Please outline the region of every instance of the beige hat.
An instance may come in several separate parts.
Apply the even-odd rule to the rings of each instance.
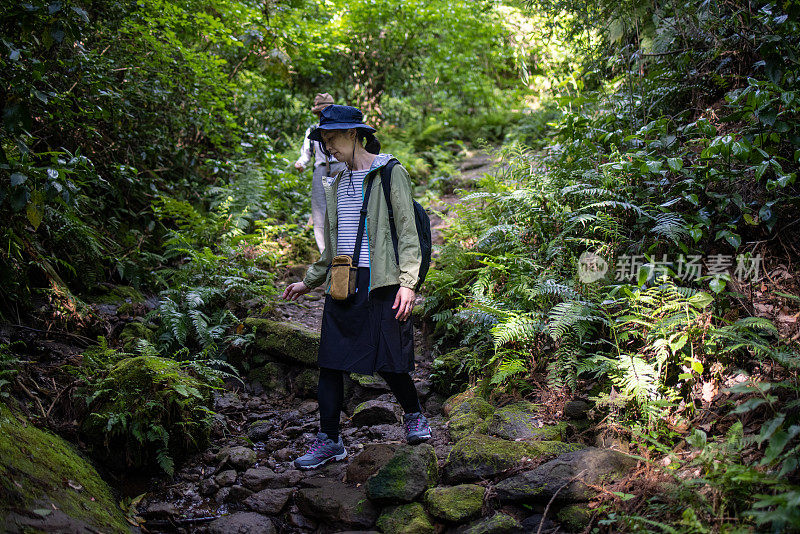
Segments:
[[[314,99],[314,103],[312,107],[312,112],[320,112],[324,109],[330,105],[334,104],[333,98],[330,94],[326,93],[318,93]]]

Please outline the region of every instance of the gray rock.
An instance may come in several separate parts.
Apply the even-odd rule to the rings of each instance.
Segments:
[[[270,519],[260,514],[252,512],[237,512],[230,515],[221,517],[215,520],[209,524],[208,529],[209,534],[276,534],[275,527]]]
[[[400,420],[397,413],[399,410],[396,404],[389,402],[374,400],[369,400],[356,407],[351,419],[352,424],[357,427],[364,426],[370,426],[384,424],[398,423]]]
[[[530,471],[519,474],[502,481],[495,486],[496,493],[501,502],[539,501],[548,502],[562,486],[555,500],[562,502],[579,502],[589,500],[597,495],[597,491],[586,485],[602,485],[619,478],[635,467],[637,460],[615,450],[590,447],[564,454]]]
[[[399,445],[379,443],[380,444],[365,444],[363,450],[349,462],[346,471],[346,482],[351,483],[364,483],[382,467],[392,459]]]
[[[284,489],[266,489],[253,494],[248,497],[244,500],[244,504],[250,509],[263,514],[274,515],[280,513],[287,503],[294,490],[293,488],[286,488]]]
[[[515,530],[521,529],[521,525],[517,520],[505,513],[497,513],[491,517],[480,519],[457,530],[457,534],[506,534]]]
[[[206,496],[210,496],[216,493],[220,489],[213,477],[201,481],[199,485],[199,491],[201,495]]]
[[[534,533],[538,531],[543,518],[543,514],[535,514],[528,517],[521,522],[521,532],[526,533]],[[544,518],[544,524],[541,529],[542,533],[549,533],[554,531],[558,526],[553,521],[548,518]]]
[[[221,463],[226,462],[230,465],[240,470],[246,469],[251,466],[256,462],[257,456],[256,452],[252,449],[242,446],[236,446],[232,447],[224,447],[216,456],[217,461]]]
[[[272,437],[274,434],[273,430],[274,426],[272,423],[263,421],[256,421],[250,425],[247,435],[250,440],[254,442],[259,442],[264,441]]]
[[[230,494],[230,487],[224,487],[219,490],[215,495],[214,499],[217,503],[222,504],[228,502],[228,498]]]
[[[366,485],[368,498],[381,504],[404,503],[413,501],[427,489],[435,485],[438,477],[438,467],[436,455],[432,446],[427,443],[415,446],[404,445],[400,447],[392,458],[376,474],[369,478]]]
[[[226,392],[223,394],[214,398],[214,405],[215,411],[224,412],[241,411],[243,407],[243,404],[236,393]]]
[[[303,476],[299,471],[293,469],[280,473],[276,473],[271,469],[266,467],[250,468],[243,473],[241,480],[244,486],[254,491],[260,491],[266,489],[278,489],[296,486]]]
[[[178,511],[174,504],[167,502],[155,502],[148,505],[144,511],[145,516],[152,519],[168,519],[177,515]]]
[[[566,419],[575,420],[579,420],[586,419],[591,406],[586,402],[582,400],[573,400],[566,403],[563,410],[563,414]]]
[[[226,497],[225,498],[225,502],[230,503],[239,503],[243,501],[252,495],[254,492],[240,485],[234,485],[230,487]]]
[[[399,424],[395,423],[396,424],[383,424],[366,427],[367,431],[366,433],[369,438],[375,440],[379,440],[384,442],[399,441],[405,442],[405,432]]]
[[[231,486],[235,483],[237,476],[237,472],[234,470],[226,470],[217,474],[214,478],[214,480],[219,487]]]
[[[307,479],[303,482],[310,486],[297,491],[295,499],[299,509],[304,515],[322,520],[335,526],[370,528],[374,525],[378,515],[378,511],[367,498],[362,488],[353,488],[336,480],[326,479]]]

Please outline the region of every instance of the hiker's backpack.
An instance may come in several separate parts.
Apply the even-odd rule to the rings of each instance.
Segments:
[[[415,220],[422,256],[422,261],[419,272],[419,280],[415,288],[416,291],[420,288],[424,281],[430,266],[431,261],[432,243],[430,219],[426,211],[419,203],[412,199]],[[393,158],[381,168],[381,183],[388,209],[391,237],[394,248],[396,260],[399,266],[398,241],[398,237],[393,214],[393,210],[390,198],[391,184],[391,174],[395,165],[399,163],[398,159]]]

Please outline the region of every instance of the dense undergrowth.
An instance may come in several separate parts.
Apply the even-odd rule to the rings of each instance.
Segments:
[[[488,395],[504,392],[530,394],[543,383],[565,396],[587,396],[594,402],[599,428],[623,436],[648,463],[647,475],[630,481],[596,503],[595,526],[599,531],[730,532],[800,530],[798,348],[793,326],[798,308],[797,282],[793,275],[780,277],[797,259],[798,187],[796,183],[800,145],[798,5],[761,2],[625,3],[623,7],[600,3],[567,29],[579,34],[601,19],[610,22],[608,34],[586,66],[597,86],[554,102],[536,149],[517,143],[505,144],[498,154],[504,165],[465,197],[430,280],[426,309],[435,322],[439,353],[453,346],[474,347],[456,370],[448,358],[437,359],[434,378],[442,384],[460,376]],[[553,10],[587,8],[582,2],[552,2],[542,6]]]

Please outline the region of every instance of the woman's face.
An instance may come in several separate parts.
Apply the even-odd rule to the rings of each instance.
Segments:
[[[355,130],[350,129],[348,130],[323,130],[320,135],[327,151],[340,162],[350,163],[353,156],[355,141]]]

